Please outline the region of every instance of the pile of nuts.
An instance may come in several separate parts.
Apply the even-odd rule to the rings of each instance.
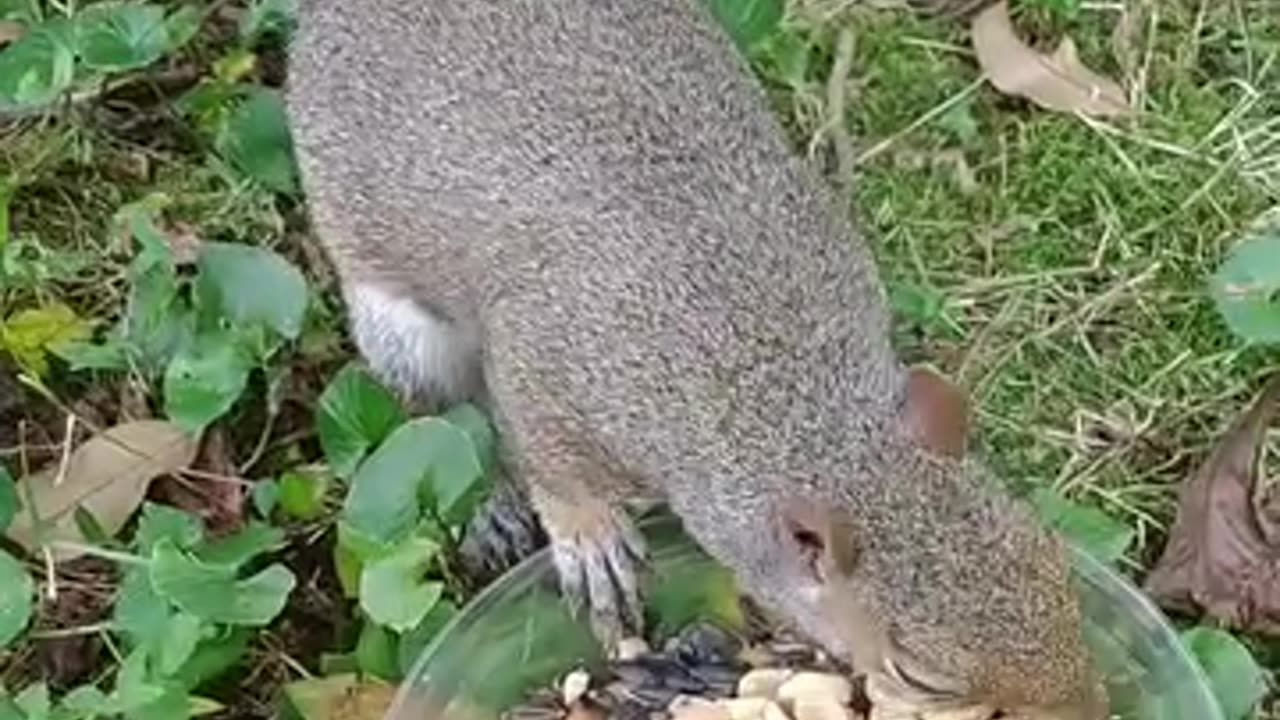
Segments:
[[[579,668],[561,677],[556,687],[537,692],[525,703],[504,713],[504,720],[865,720],[866,704],[851,681],[831,659],[807,644],[774,638],[770,642],[748,645],[713,626],[700,624],[687,628],[659,651],[653,651],[641,640],[633,638],[621,642],[613,659],[596,675]]]
[[[728,699],[706,699],[680,696],[669,707],[673,720],[853,720],[857,717],[852,709],[853,687],[850,681],[840,675],[808,671],[795,671],[783,668],[758,668],[747,672],[738,681],[736,697]]]

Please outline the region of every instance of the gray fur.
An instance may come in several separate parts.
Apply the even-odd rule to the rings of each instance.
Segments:
[[[1047,706],[1080,698],[1087,681],[1062,550],[1017,507],[986,488],[980,467],[936,460],[917,447],[899,421],[906,372],[890,348],[888,314],[874,263],[821,182],[796,158],[744,63],[696,0],[306,0],[293,52],[289,101],[302,173],[314,223],[349,288],[377,287],[392,297],[407,298],[475,343],[484,386],[508,448],[554,543],[566,587],[586,596],[603,622],[627,620],[634,547],[620,503],[635,496],[667,499],[699,543],[737,572],[747,588],[836,650],[850,650],[843,638],[880,627],[899,661],[944,679],[967,697],[1018,706]],[[859,559],[856,572],[817,585],[781,526],[782,507],[802,496],[850,520]],[[438,385],[430,364],[380,356],[413,345],[402,340],[360,343],[372,362],[413,388]],[[829,603],[864,609],[871,621],[831,618]]]

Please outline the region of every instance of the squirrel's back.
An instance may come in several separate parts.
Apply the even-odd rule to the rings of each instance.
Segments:
[[[833,207],[829,190],[796,158],[745,62],[699,0],[365,0],[359,13],[340,0],[310,0],[291,61],[289,101],[314,220],[347,281],[377,282],[401,288],[451,318],[490,324],[499,305],[519,309],[506,328],[482,327],[513,342],[542,343],[535,355],[555,362],[547,381],[597,388],[635,376],[625,390],[659,405],[677,400],[686,407],[736,376],[794,352],[834,353],[845,384],[887,400],[900,379],[888,341],[887,317],[873,261]],[[591,368],[606,378],[555,378]],[[581,410],[591,415],[592,397],[581,397]]]

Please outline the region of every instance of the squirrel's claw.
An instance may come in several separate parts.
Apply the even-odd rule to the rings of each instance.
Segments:
[[[627,520],[616,518],[593,534],[579,533],[565,539],[552,539],[552,552],[565,598],[575,615],[586,609],[596,636],[609,651],[625,636],[638,634],[643,628],[643,615],[637,578],[638,571],[646,555],[643,540]]]
[[[533,554],[547,543],[547,538],[529,501],[514,483],[503,477],[495,482],[493,493],[467,525],[459,551],[463,567],[470,577],[482,581],[491,580]]]

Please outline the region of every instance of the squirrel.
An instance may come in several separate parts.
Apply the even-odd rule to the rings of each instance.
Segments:
[[[967,404],[963,393],[934,371],[905,367],[891,346],[888,307],[874,260],[822,178],[796,155],[745,60],[702,0],[304,0],[290,54],[286,100],[312,226],[338,271],[355,344],[374,371],[409,395],[479,400],[492,416],[504,449],[547,534],[565,595],[587,612],[599,637],[609,643],[643,624],[637,579],[646,551],[625,509],[634,500],[667,503],[696,542],[735,573],[743,590],[865,674],[882,694],[924,708],[989,707],[992,716],[1092,720],[1105,716],[1103,693],[1087,656],[1066,547],[1019,502],[1000,493],[981,463],[965,454]]]

